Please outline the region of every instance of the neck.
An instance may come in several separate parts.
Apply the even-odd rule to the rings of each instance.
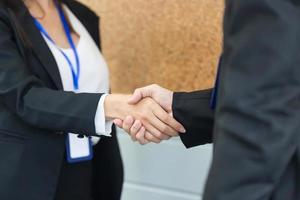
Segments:
[[[25,0],[25,3],[26,5],[29,9],[31,13],[34,17],[42,19],[43,18],[52,10],[53,10],[55,6],[55,1],[57,0]]]
[[[26,5],[31,8],[38,7],[43,10],[46,11],[53,8],[55,5],[54,1],[56,0],[25,0]]]
[[[37,3],[38,3],[41,8],[46,11],[47,10],[48,10],[54,7],[55,5],[54,0],[35,0],[36,2]]]

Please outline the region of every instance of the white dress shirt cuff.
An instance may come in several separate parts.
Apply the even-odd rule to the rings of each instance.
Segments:
[[[104,103],[105,97],[109,94],[103,94],[100,99],[98,105],[95,117],[95,126],[96,132],[99,136],[100,135],[111,137],[112,128],[113,122],[112,120],[107,121],[105,117]]]

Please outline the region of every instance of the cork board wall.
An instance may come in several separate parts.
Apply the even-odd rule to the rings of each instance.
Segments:
[[[213,85],[217,62],[221,51],[222,31],[222,21],[224,4],[222,0],[79,0],[94,10],[101,18],[101,28],[103,53],[108,63],[111,74],[110,76],[112,91],[125,93],[131,92],[136,88],[152,83],[156,83],[176,91],[181,90],[187,91],[211,87]]]

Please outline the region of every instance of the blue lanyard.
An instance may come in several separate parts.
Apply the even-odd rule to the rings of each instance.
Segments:
[[[222,63],[222,56],[223,58],[222,54],[219,60],[217,72],[215,84],[214,89],[213,89],[211,98],[210,103],[210,108],[214,110],[216,109],[218,96],[218,91],[220,79],[220,74]]]
[[[61,6],[55,1],[57,9],[59,13],[60,18],[63,25],[64,30],[69,43],[73,51],[76,61],[76,70],[72,63],[69,57],[58,47],[54,41],[38,20],[34,18],[34,21],[36,26],[40,31],[49,41],[55,45],[55,46],[60,52],[64,57],[68,63],[72,74],[73,82],[74,89],[77,90],[79,89],[80,66],[79,56],[73,40],[71,35],[71,31]]]

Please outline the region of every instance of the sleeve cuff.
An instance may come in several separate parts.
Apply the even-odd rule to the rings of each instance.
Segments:
[[[104,136],[111,137],[112,128],[113,122],[112,120],[106,120],[105,116],[104,103],[105,97],[109,94],[103,94],[100,99],[98,105],[95,117],[95,130],[98,135],[102,135]]]

